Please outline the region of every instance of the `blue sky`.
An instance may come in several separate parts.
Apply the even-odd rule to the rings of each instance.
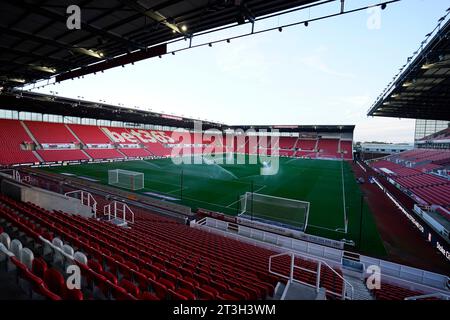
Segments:
[[[111,103],[172,114],[211,120],[235,125],[242,124],[356,124],[355,141],[366,141],[413,142],[414,120],[405,120],[385,118],[368,118],[365,113],[379,94],[433,28],[449,6],[449,0],[403,0],[388,6],[381,14],[380,29],[370,29],[367,25],[368,19],[372,17],[369,12],[363,11],[312,23],[308,27],[298,26],[287,28],[282,32],[274,31],[215,45],[211,48],[207,46],[140,62],[121,68],[111,69],[102,74],[90,75],[83,79],[64,82],[35,91],[48,93],[55,90],[59,95],[96,101],[101,99]],[[333,3],[310,11],[300,12],[271,19],[256,27],[272,27],[335,11],[339,3]],[[378,0],[346,0],[348,7],[379,2]],[[235,30],[223,32],[213,37],[227,37],[240,32],[248,31],[248,25]],[[176,46],[185,45],[184,41]]]

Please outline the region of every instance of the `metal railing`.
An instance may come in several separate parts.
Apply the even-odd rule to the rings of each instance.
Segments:
[[[134,217],[134,213],[129,206],[125,203],[117,201],[114,201],[109,204],[104,206],[103,210],[104,214],[104,215],[108,216],[108,221],[109,221],[113,219],[117,219],[119,214],[119,219],[124,220],[122,221],[127,222],[134,223],[135,219]],[[131,218],[132,219],[127,219],[127,214],[129,214]]]
[[[448,295],[443,294],[439,293],[434,293],[430,294],[427,294],[415,296],[405,298],[404,300],[418,300],[432,298],[436,298],[442,300],[450,300],[450,296]]]
[[[297,282],[315,288],[317,293],[319,292],[320,286],[321,274],[321,270],[322,266],[326,267],[334,273],[343,283],[342,292],[335,292],[329,289],[325,288],[326,292],[339,297],[344,300],[347,299],[352,301],[354,294],[354,289],[352,285],[341,275],[326,262],[320,259],[316,259],[306,258],[302,256],[292,252],[282,253],[273,255],[269,257],[269,272],[280,277],[287,279],[291,282]],[[290,269],[289,276],[272,270],[272,262],[274,258],[283,257],[281,256],[286,256],[290,257]],[[299,270],[303,271],[308,272],[315,275],[316,277],[315,285],[306,282],[295,278],[294,270]],[[307,260],[312,260],[317,263],[317,269],[313,270],[305,268],[295,265],[295,258],[298,257]]]
[[[92,208],[93,209],[94,217],[98,216],[97,215],[97,202],[91,193],[88,192],[83,190],[74,190],[76,191],[72,191],[65,193],[65,196],[67,196],[81,200],[81,204],[85,205]]]

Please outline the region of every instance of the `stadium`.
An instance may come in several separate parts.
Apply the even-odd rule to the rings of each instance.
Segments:
[[[307,28],[329,20],[337,26],[353,15],[364,15],[366,11],[386,15],[397,6],[407,9],[411,1],[227,0],[177,1],[69,1],[1,1],[0,7],[0,300],[137,300],[172,301],[199,300],[272,302],[290,300],[450,300],[450,81],[450,8],[445,8],[423,41],[408,45],[417,49],[411,57],[403,56],[404,65],[399,70],[389,69],[391,78],[381,78],[387,85],[367,111],[357,102],[357,109],[370,119],[408,119],[415,122],[414,146],[407,148],[380,143],[369,152],[357,143],[365,122],[322,124],[326,111],[315,110],[312,116],[318,123],[292,124],[287,120],[311,111],[297,107],[283,109],[283,105],[295,104],[275,90],[251,97],[255,104],[264,104],[265,97],[273,94],[277,107],[268,111],[263,106],[249,118],[210,106],[219,117],[234,117],[234,124],[224,120],[205,120],[200,110],[194,117],[84,98],[81,83],[120,70],[113,82],[120,83],[120,93],[98,80],[93,90],[108,96],[118,94],[133,101],[134,84],[126,80],[125,70],[158,63],[160,68],[170,68],[170,58],[183,57],[186,70],[209,72],[190,60],[201,50],[213,50],[218,46],[233,47],[271,33],[283,38],[290,28]],[[396,126],[372,131],[374,141],[384,130],[395,141]],[[331,77],[353,78],[346,73],[338,74],[319,62],[319,68]],[[161,77],[161,88],[175,85],[152,70],[146,70],[152,79]],[[183,102],[188,106],[208,97],[185,94]],[[213,97],[218,101],[234,95],[233,90],[223,86],[224,96]],[[54,91],[69,87],[77,96],[63,96]],[[325,83],[318,96],[324,98],[331,89]],[[289,62],[282,59],[273,64],[284,69]],[[142,94],[151,101],[152,87]],[[263,68],[257,58],[247,63]],[[173,89],[168,100],[182,94]],[[275,119],[282,113],[286,120],[281,124]],[[365,52],[357,44],[350,51]],[[227,70],[214,76],[228,78]],[[195,78],[184,85],[196,87]],[[289,80],[277,79],[289,88]]]

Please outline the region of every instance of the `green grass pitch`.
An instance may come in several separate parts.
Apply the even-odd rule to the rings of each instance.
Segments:
[[[311,202],[310,208],[307,233],[338,240],[345,239],[359,242],[361,201],[360,190],[350,166],[347,162],[343,162],[343,172],[345,196],[345,205],[347,209],[348,225],[347,234],[343,230],[345,225],[342,184],[342,161],[299,159],[279,158],[280,164],[278,174],[271,176],[260,176],[260,164],[224,164],[174,164],[171,159],[160,159],[105,163],[97,163],[52,167],[44,169],[58,173],[68,173],[97,180],[103,184],[108,184],[108,170],[120,169],[143,172],[145,176],[145,188],[137,192],[142,193],[149,192],[167,195],[176,199],[172,201],[196,208],[203,208],[221,212],[231,215],[237,215],[240,206],[238,200],[241,195],[251,191],[252,180],[256,193]],[[379,235],[372,214],[364,202],[361,249],[364,253],[381,257],[386,253]],[[296,226],[299,219],[294,212],[281,216],[274,212],[271,219]],[[181,173],[183,169],[183,189],[181,193]]]

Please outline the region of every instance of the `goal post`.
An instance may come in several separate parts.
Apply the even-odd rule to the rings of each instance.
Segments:
[[[293,226],[303,231],[306,230],[308,221],[310,204],[309,202],[286,198],[271,196],[269,195],[247,192],[240,197],[240,208],[241,208],[239,216],[264,221],[278,222],[284,225],[288,225]]]
[[[139,190],[144,188],[144,173],[126,170],[118,169],[108,170],[108,184],[114,186],[131,190],[136,191],[134,190]]]

